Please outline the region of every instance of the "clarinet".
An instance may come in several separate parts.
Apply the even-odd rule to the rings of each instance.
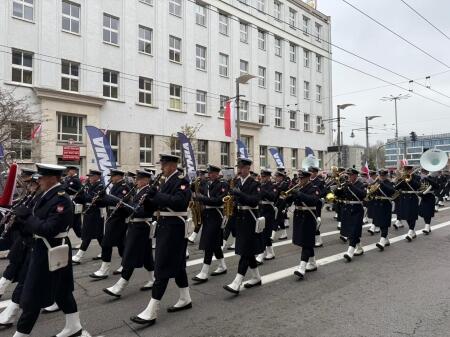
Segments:
[[[130,197],[132,193],[136,190],[137,186],[138,185],[134,185],[130,191],[119,200],[115,206],[114,210],[111,213],[105,221],[105,223],[109,221],[114,215],[118,210],[123,203],[124,205],[124,200],[125,200]]]
[[[5,216],[2,220],[1,225],[4,225],[4,229],[0,236],[1,239],[5,239],[13,228],[13,224],[15,223],[16,215],[14,209],[18,208],[19,206],[23,206],[28,207],[29,203],[33,200],[37,192],[37,190],[36,190],[32,192],[23,197],[17,204],[15,204]]]
[[[133,217],[136,212],[144,203],[148,195],[148,191],[147,193],[144,193],[142,197],[140,199],[136,207],[134,207],[134,209],[129,218]],[[149,189],[153,187],[155,187],[161,183],[165,178],[163,180],[163,173],[160,173],[155,179],[155,180],[151,185],[147,185],[149,186]]]
[[[108,188],[112,182],[111,179],[108,183],[102,190],[98,191],[92,199],[92,201],[90,205],[88,207],[82,214],[84,215],[93,207],[96,202],[100,197],[100,194],[104,193]]]

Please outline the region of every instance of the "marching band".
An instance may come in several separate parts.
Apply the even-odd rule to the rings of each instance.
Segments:
[[[385,169],[370,172],[366,178],[356,169],[333,168],[327,177],[316,165],[298,170],[292,180],[283,168],[272,171],[264,168],[258,175],[251,172],[252,160],[239,158],[236,173],[230,176],[221,175],[226,169],[212,164],[192,182],[178,169],[180,157],[160,153],[161,175],[152,170],[138,170],[134,172],[111,170],[108,184],[102,183],[102,171],[90,170],[87,183],[82,184],[77,174],[77,168],[37,163],[37,171],[22,169],[21,176],[26,192],[3,216],[1,222],[0,251],[9,250],[9,262],[0,279],[0,297],[12,284],[16,284],[10,304],[0,315],[0,326],[8,327],[17,323],[15,337],[29,336],[42,309],[54,305],[66,315],[66,325],[57,337],[81,336],[82,328],[73,292],[74,284],[72,268],[81,263],[92,240],[97,240],[101,248],[101,265],[89,277],[102,280],[110,275],[113,247],[117,247],[122,266],[113,274],[120,274],[119,281],[103,290],[107,295],[120,298],[136,268],[146,268],[149,281],[141,286],[140,291],[151,291],[150,301],[144,310],[129,319],[135,323],[149,326],[155,324],[159,313],[160,304],[170,279],[174,278],[179,291],[179,300],[166,310],[170,313],[192,308],[186,265],[188,242],[193,245],[199,235],[199,249],[204,252],[202,268],[192,279],[197,285],[207,282],[210,276],[224,275],[228,272],[223,250],[229,248],[225,244],[231,233],[236,241],[231,247],[240,258],[234,280],[222,288],[237,296],[242,288],[254,288],[262,284],[259,266],[275,259],[273,240],[287,240],[287,225],[292,222],[292,243],[301,248],[299,265],[294,272],[295,279],[304,279],[307,272],[317,271],[315,250],[324,245],[321,236],[322,210],[325,206],[336,213],[341,239],[349,244],[342,258],[348,262],[365,253],[360,242],[365,218],[371,218],[370,235],[381,234],[377,247],[381,252],[390,245],[389,230],[393,222],[396,229],[406,222],[409,230],[404,240],[410,242],[417,238],[416,223],[420,215],[424,220],[423,234],[431,234],[431,221],[438,209],[449,196],[450,172],[441,170],[447,165],[422,165],[421,169],[406,165],[392,178],[392,172]],[[75,256],[71,256],[70,227],[82,242]],[[217,261],[214,271],[210,271],[213,255]],[[243,283],[249,268],[251,277]]]

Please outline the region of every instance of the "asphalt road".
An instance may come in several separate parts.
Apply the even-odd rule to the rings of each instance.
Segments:
[[[299,248],[286,241],[275,243],[276,259],[265,263],[260,269],[264,286],[244,291],[236,297],[223,290],[222,286],[231,282],[236,273],[238,258],[234,256],[227,256],[228,274],[211,278],[208,282],[201,285],[191,285],[191,295],[194,309],[169,315],[165,309],[175,303],[178,297],[178,290],[172,280],[162,301],[157,324],[152,327],[144,328],[130,322],[129,317],[138,313],[145,308],[151,296],[150,292],[140,292],[138,288],[146,282],[146,271],[140,270],[136,271],[122,297],[116,300],[103,293],[102,289],[115,283],[119,276],[113,276],[101,281],[93,281],[87,276],[99,268],[99,262],[90,259],[100,252],[98,245],[91,245],[83,264],[74,268],[76,283],[75,293],[84,327],[93,336],[323,336],[450,336],[450,203],[433,218],[435,228],[430,236],[419,235],[411,244],[405,241],[406,228],[397,231],[391,228],[391,246],[381,253],[373,246],[378,240],[378,235],[372,237],[364,230],[362,242],[366,249],[365,254],[348,264],[341,257],[347,248],[339,239],[331,213],[324,211],[323,218],[324,247],[316,250],[316,255],[319,262],[319,270],[306,276],[305,280],[299,282],[292,274],[292,268],[298,266],[300,255]],[[64,326],[64,315],[60,312],[41,316],[31,336],[52,336]],[[193,277],[201,268],[201,255],[196,246],[190,246],[191,255],[188,264],[188,277]],[[0,336],[13,336],[15,329],[11,328],[7,330],[0,330]],[[12,289],[0,300],[0,308],[5,305],[11,294]],[[113,266],[117,268],[121,262],[114,251]],[[417,226],[420,231],[423,227],[423,222],[420,218]],[[0,261],[0,271],[6,266],[6,261]],[[217,265],[213,260],[212,270]]]

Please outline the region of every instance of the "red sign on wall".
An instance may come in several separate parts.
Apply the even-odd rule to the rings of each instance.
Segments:
[[[65,161],[79,161],[80,159],[80,148],[77,146],[63,146],[63,155],[62,160]]]

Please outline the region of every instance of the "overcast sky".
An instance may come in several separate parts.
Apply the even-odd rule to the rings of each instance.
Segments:
[[[425,85],[425,76],[448,71],[442,74],[431,77],[431,88],[450,97],[450,68],[432,59],[376,24],[341,0],[318,0],[318,10],[331,17],[332,31],[332,43],[403,75]],[[370,141],[373,145],[376,141],[394,137],[394,103],[380,101],[380,97],[409,93],[406,91],[333,62],[333,108],[338,104],[353,103],[357,106],[346,109],[342,114],[347,119],[343,121],[344,144],[365,144],[365,131],[355,131],[355,138],[350,138],[352,128],[360,128],[365,126],[364,116],[377,115],[382,116],[369,123],[377,129],[371,130]],[[444,63],[450,66],[450,40],[438,32],[399,0],[346,0]],[[412,97],[398,103],[398,113],[399,136],[403,136],[414,130],[418,135],[450,132],[450,99],[414,83]],[[404,0],[450,37],[450,0]],[[344,63],[394,83],[406,82],[398,85],[408,89],[409,85],[406,80],[367,63],[333,47],[333,59]],[[414,92],[436,100],[449,106],[441,105],[417,96]],[[378,87],[377,89],[356,93],[351,92]]]

